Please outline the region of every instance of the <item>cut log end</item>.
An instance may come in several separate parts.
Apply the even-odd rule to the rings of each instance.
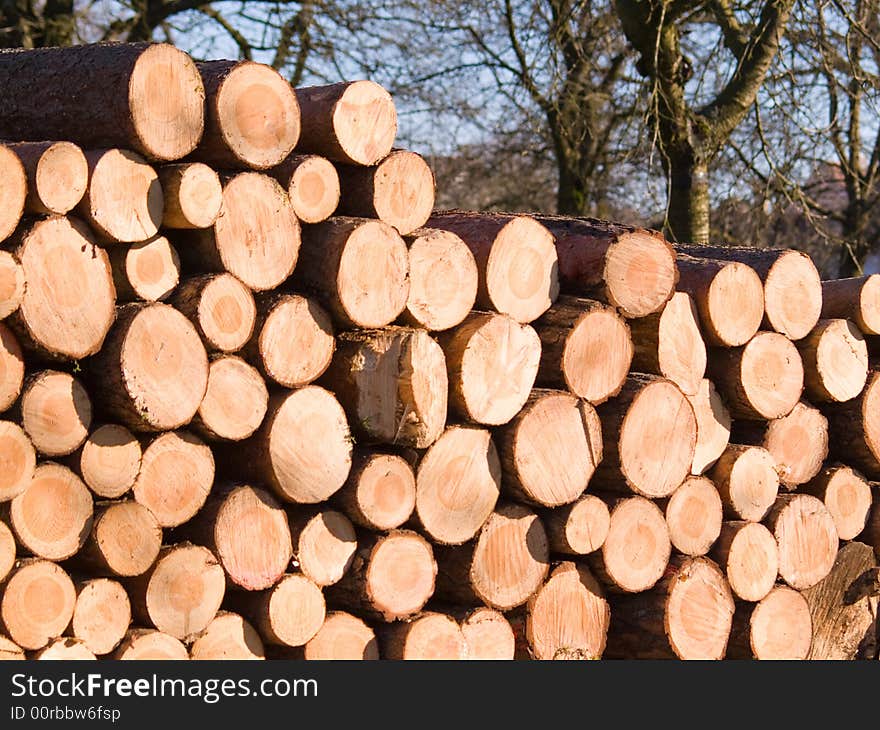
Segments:
[[[72,619],[76,598],[75,586],[66,572],[56,564],[45,560],[30,560],[21,564],[7,580],[0,603],[0,616],[10,639],[23,649],[36,650],[43,648],[54,638],[61,636]]]
[[[0,522],[0,583],[2,583],[14,567],[16,560],[16,545],[14,536],[11,530],[4,522]]]
[[[8,502],[22,493],[30,485],[36,466],[36,453],[32,443],[25,432],[17,424],[7,421],[0,421],[0,502]]]
[[[352,563],[357,547],[357,538],[353,525],[342,513],[332,510],[322,510],[313,516],[302,520],[292,513],[291,521],[296,527],[297,536],[294,545],[294,552],[301,571],[319,587],[323,587],[337,583],[348,570]]]
[[[805,660],[809,654],[812,638],[812,622],[808,603],[800,593],[786,586],[777,586],[755,606],[751,614],[749,624],[749,642],[753,658],[767,660]]]
[[[811,399],[818,401],[844,402],[857,397],[864,388],[868,373],[868,351],[864,336],[855,324],[845,319],[820,320],[814,330],[798,345],[804,364],[806,390]]]
[[[340,199],[340,180],[336,169],[330,161],[317,155],[293,155],[272,172],[286,190],[297,217],[303,222],[312,224],[324,221],[336,212]]]
[[[323,374],[329,366],[335,350],[334,327],[329,314],[313,300],[299,295],[284,295],[271,306],[258,337],[257,346],[262,367],[268,377],[284,387],[301,387],[315,380]]]
[[[384,658],[394,660],[460,660],[466,658],[467,647],[460,627],[452,616],[436,612],[426,612],[406,623],[397,623],[387,628],[382,632],[384,636],[382,653]]]
[[[21,265],[9,251],[0,251],[0,321],[18,310],[24,295],[25,285],[25,276]]]
[[[193,660],[259,660],[266,659],[263,644],[255,628],[237,614],[222,611],[208,625],[191,647],[190,655]]]
[[[268,406],[268,392],[265,382],[256,369],[237,357],[225,354],[210,363],[207,390],[197,412],[197,423],[194,427],[209,439],[218,440],[240,441],[251,436],[261,424]]]
[[[723,512],[721,499],[715,486],[709,479],[702,477],[689,477],[671,496],[666,506],[665,515],[672,545],[681,553],[691,556],[698,556],[706,554],[719,535],[721,530]]]
[[[793,340],[798,340],[806,336],[815,326],[820,316],[822,305],[822,287],[818,271],[808,255],[798,251],[791,250],[781,254],[770,268],[764,281],[764,294],[766,319],[774,330]]]
[[[185,646],[181,641],[158,630],[146,629],[135,629],[128,632],[124,640],[112,657],[118,660],[189,660],[189,655]]]
[[[710,380],[703,379],[695,396],[687,396],[693,408],[697,426],[697,440],[691,473],[695,475],[702,474],[712,467],[727,447],[730,438],[731,426],[731,417],[721,397]]]
[[[145,507],[133,501],[124,501],[108,505],[96,515],[86,549],[91,564],[100,571],[121,577],[132,577],[142,575],[156,562],[162,543],[162,530],[155,516]]]
[[[670,646],[675,654],[682,659],[719,660],[725,655],[734,613],[734,600],[723,574],[713,562],[705,558],[691,558],[686,561],[671,580],[664,619]]]
[[[760,327],[764,312],[764,298],[763,283],[753,268],[740,262],[727,262],[713,278],[706,299],[706,310],[709,321],[704,324],[711,333],[713,344],[730,347],[741,346],[754,336]]]
[[[768,523],[776,538],[779,555],[779,574],[786,583],[797,590],[803,590],[812,587],[828,575],[836,559],[839,541],[833,516],[818,498],[805,494],[779,496],[768,518]]]
[[[688,293],[676,292],[665,306],[659,318],[657,356],[660,374],[668,378],[678,386],[685,395],[695,395],[705,374],[707,359],[706,348],[701,334],[696,307]]]
[[[22,395],[21,408],[22,425],[37,450],[46,456],[65,456],[76,450],[87,438],[92,416],[92,404],[87,392],[80,382],[69,374],[57,371],[47,370],[36,374],[27,384]]]
[[[127,428],[114,424],[108,424],[100,427],[91,433],[86,440],[79,455],[78,470],[86,484],[96,495],[109,499],[120,497],[131,489],[141,468],[142,449],[139,442]]]
[[[762,520],[775,501],[779,490],[779,481],[774,458],[765,448],[736,445],[729,445],[715,466],[711,474],[721,496],[725,511],[731,518],[757,522]]]
[[[515,653],[516,638],[510,624],[502,613],[493,609],[483,607],[472,610],[465,616],[460,625],[467,648],[467,659],[472,660],[513,660]]]
[[[308,660],[379,660],[378,644],[373,630],[359,618],[342,611],[332,611],[327,614],[323,624],[318,631],[304,646],[304,658]]]
[[[106,655],[113,651],[123,639],[128,629],[131,619],[131,608],[128,595],[122,585],[115,580],[105,579],[88,580],[79,587],[71,625],[73,636],[80,640],[89,651],[96,655]]]
[[[381,453],[360,454],[345,485],[337,496],[339,504],[352,521],[368,529],[380,531],[390,530],[400,526],[409,519],[415,507],[416,495],[416,482],[412,467],[406,460],[399,456]]]
[[[110,252],[113,257],[116,287],[121,299],[138,299],[146,301],[158,301],[166,299],[179,283],[180,273],[180,262],[177,252],[164,236],[159,236],[148,241],[131,245],[122,255],[117,269],[115,252]]]
[[[791,487],[808,481],[818,474],[828,453],[829,445],[828,421],[821,412],[801,401],[788,415],[770,422],[764,435],[763,444],[775,460],[781,483]]]
[[[302,574],[288,574],[268,593],[263,611],[259,614],[257,624],[265,641],[278,645],[295,647],[304,645],[316,635],[324,623],[326,612],[325,600],[320,588]]]
[[[220,274],[207,281],[201,290],[196,309],[197,325],[209,349],[227,352],[234,352],[242,348],[252,335],[256,317],[256,308],[252,294],[239,280],[230,274]]]
[[[804,387],[804,370],[800,354],[789,339],[778,333],[760,332],[744,346],[736,375],[737,388],[740,399],[735,392],[730,400],[731,412],[736,417],[771,420],[787,415],[799,401]]]
[[[555,509],[543,515],[550,546],[552,552],[570,555],[586,555],[600,549],[606,540],[610,525],[610,515],[607,505],[600,498],[588,494],[581,497],[575,502],[565,507]]]
[[[362,165],[373,165],[390,153],[397,131],[397,114],[391,95],[379,85],[370,81],[356,81],[346,85],[343,92],[333,104],[330,121],[341,161]],[[309,139],[304,139],[307,152]],[[304,110],[309,108],[304,104]]]
[[[24,357],[18,341],[10,329],[0,322],[0,413],[10,408],[18,398],[23,385],[25,368]]]
[[[821,499],[830,513],[836,527],[839,539],[844,540],[852,540],[864,530],[867,523],[872,504],[872,494],[870,484],[859,474],[848,466],[834,466],[827,469],[812,481],[804,486],[802,491]]]
[[[222,188],[218,174],[208,166],[201,163],[185,163],[165,166],[157,169],[164,196],[164,211],[162,223],[163,227],[175,229],[201,229],[211,227],[220,213],[222,202]]]
[[[64,215],[73,209],[81,200],[87,188],[89,175],[88,163],[81,149],[75,143],[63,142],[24,142],[11,145],[11,149],[16,153],[24,165],[27,175],[29,188],[25,208],[29,213],[49,215],[53,214]]]
[[[776,542],[772,534],[763,524],[749,522],[727,522],[722,527],[720,539],[714,550],[713,555],[725,571],[731,589],[741,599],[754,602],[763,599],[774,586],[778,572],[778,552]]]
[[[25,169],[17,154],[8,146],[0,144],[0,189],[0,200],[4,201],[0,215],[0,241],[9,237],[15,230],[19,223],[24,209],[28,191],[28,182]]]
[[[637,230],[622,235],[610,246],[606,255],[605,274],[605,288],[611,303],[618,308],[626,318],[639,318],[660,311],[674,293],[677,277],[674,251],[661,237]]]
[[[668,528],[663,514],[655,504],[641,497],[631,497],[618,502],[611,511],[609,529],[601,554],[605,576],[615,586],[624,592],[635,593],[650,589],[662,576],[668,563],[671,552],[671,545]]]
[[[34,654],[33,659],[38,660],[89,660],[93,661],[97,659],[94,653],[89,649],[85,643],[77,639],[65,637],[52,640],[49,645]]]
[[[413,615],[422,609],[434,591],[437,567],[430,544],[416,533],[405,531],[395,531],[378,541],[371,553],[366,571],[366,590],[372,606],[388,621]]]

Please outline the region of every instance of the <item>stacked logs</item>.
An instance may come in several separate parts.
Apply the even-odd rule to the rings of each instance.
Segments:
[[[874,625],[880,510],[872,508],[880,477],[880,376],[868,366],[880,328],[880,278],[821,282],[809,257],[794,251],[672,246],[657,232],[591,219],[434,210],[432,171],[418,154],[393,148],[398,121],[390,94],[368,80],[293,90],[273,69],[248,61],[198,62],[164,44],[112,44],[0,53],[7,100],[0,112],[0,264],[0,658],[235,659],[469,659],[641,657],[854,658]]]

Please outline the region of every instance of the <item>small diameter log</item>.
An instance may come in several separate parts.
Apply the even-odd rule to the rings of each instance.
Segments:
[[[293,647],[302,646],[316,635],[325,620],[325,600],[320,588],[302,574],[287,574],[274,586],[267,590],[254,593],[242,593],[235,595],[233,603],[242,615],[249,619],[258,631],[262,640],[268,644]]]
[[[489,425],[501,425],[510,421],[525,404],[536,379],[541,355],[541,342],[532,327],[500,314],[474,312],[459,326],[441,336],[440,342],[444,352],[449,373],[449,404],[452,411],[461,417],[474,422]]]
[[[763,519],[777,498],[779,487],[779,479],[775,466],[775,460],[767,450],[762,447],[730,444],[717,462],[710,475],[718,490],[724,507],[724,513],[729,519],[757,522]]]
[[[181,641],[160,631],[149,629],[133,629],[128,632],[123,641],[112,657],[117,660],[189,660],[189,655],[185,646]]]
[[[0,661],[19,660],[26,660],[26,656],[24,650],[5,636],[0,635]]]
[[[263,643],[254,627],[237,614],[228,612],[219,612],[193,644],[190,651],[191,659],[196,660],[260,660],[265,659]]]
[[[395,623],[381,630],[382,642],[382,658],[394,660],[461,660],[467,657],[467,646],[460,627],[454,618],[446,614],[434,612],[424,612],[410,621]]]
[[[799,401],[804,387],[804,370],[799,351],[788,338],[778,333],[760,332],[742,347],[715,350],[709,355],[709,375],[724,398],[732,417],[749,420],[771,420],[787,415]]]
[[[0,503],[7,502],[21,494],[28,486],[32,479],[36,464],[36,454],[33,445],[25,432],[15,423],[8,421],[0,421]]]
[[[52,462],[43,462],[35,470],[32,480],[25,490],[10,502],[8,515],[10,524],[20,545],[32,554],[50,560],[62,560],[73,556],[83,545],[92,527],[93,505],[91,494],[78,477],[67,468]]]
[[[230,273],[198,276],[184,280],[171,298],[170,303],[194,324],[208,351],[235,352],[242,348],[255,331],[256,307],[251,291]]]
[[[366,617],[385,622],[390,622],[417,614],[434,593],[437,567],[431,545],[417,533],[405,530],[395,530],[383,535],[369,535],[362,540],[351,567],[342,580],[326,589],[329,602]]]
[[[159,301],[168,298],[179,283],[180,271],[180,262],[177,252],[164,236],[158,236],[149,240],[126,247],[112,247],[109,252],[118,301]]]
[[[437,592],[438,597],[463,605],[476,605],[481,603],[501,611],[507,611],[525,603],[546,579],[549,569],[549,548],[545,531],[539,517],[524,505],[508,503],[499,505],[483,526],[475,540],[459,547],[438,548],[437,556],[439,565]]]
[[[516,638],[510,623],[501,612],[485,607],[469,610],[462,618],[460,622],[461,630],[467,646],[467,660],[512,660],[515,654],[516,644]]]
[[[798,340],[806,336],[815,326],[819,318],[822,306],[822,287],[818,271],[807,253],[789,249],[763,249],[743,247],[675,245],[678,251],[692,256],[744,263],[752,267],[764,282],[764,327],[780,333],[792,340]]]
[[[186,543],[163,548],[158,559],[148,572],[129,581],[129,591],[134,615],[141,621],[148,622],[161,631],[183,641],[187,641],[202,632],[216,615],[223,600],[226,585],[223,569],[208,549]]]
[[[775,461],[781,484],[791,489],[812,479],[819,471],[828,455],[829,442],[828,421],[820,411],[802,401],[787,415],[769,422],[738,422],[734,429],[734,438],[739,442],[761,446],[770,452]]]
[[[805,389],[811,399],[818,402],[843,402],[856,398],[864,387],[868,372],[868,353],[865,339],[854,323],[844,319],[826,319],[820,321],[807,337],[799,342],[798,346],[804,365]]]
[[[28,190],[28,182],[25,169],[20,159],[13,149],[6,145],[0,143],[0,198],[4,203],[0,215],[0,241],[6,239],[14,232],[20,221],[24,211]]]
[[[176,229],[196,229],[207,228],[213,225],[219,215],[222,203],[222,187],[218,174],[208,166],[201,163],[180,163],[159,167],[157,171],[164,196],[164,212],[161,227]]]
[[[123,586],[115,580],[103,578],[86,581],[77,586],[77,596],[71,626],[72,635],[83,643],[85,647],[95,655],[106,655],[115,649],[123,640],[131,622],[131,608],[129,598]]]
[[[474,307],[477,293],[479,275],[474,257],[467,245],[455,234],[448,231],[425,228],[419,229],[404,237],[409,249],[409,273],[410,287],[406,307],[400,318],[408,324],[434,331],[447,330],[460,324]]]
[[[301,133],[296,148],[297,152],[318,154],[338,162],[360,165],[374,165],[391,151],[397,131],[397,114],[391,95],[377,83],[364,80],[295,89],[301,112]]]
[[[307,660],[379,660],[378,643],[373,630],[359,618],[342,611],[330,611],[327,615],[320,629],[303,647],[303,658]]]
[[[300,245],[300,226],[286,193],[274,178],[255,172],[241,172],[224,179],[221,212],[211,228],[180,233],[180,237],[185,240],[178,248],[185,267],[193,273],[229,271],[253,291],[264,291],[277,287],[289,277],[298,261]]]
[[[666,569],[671,553],[671,547],[668,528],[662,512],[654,503],[641,497],[632,497],[611,501],[609,530],[601,550],[590,557],[590,564],[598,578],[610,589],[627,593],[636,593],[650,589],[661,577]]]
[[[559,295],[558,262],[552,234],[533,217],[488,213],[471,213],[460,211],[432,215],[428,222],[428,227],[449,231],[459,236],[473,252],[479,275],[476,304],[479,309],[493,310],[506,315],[521,323],[531,322],[547,311]]]
[[[141,468],[132,490],[134,499],[153,513],[162,527],[176,527],[191,519],[203,506],[214,482],[215,464],[211,449],[199,439],[185,431],[163,433],[157,437],[144,449]]]
[[[665,503],[665,515],[671,543],[675,549],[685,555],[698,556],[706,554],[718,538],[722,527],[723,508],[720,496],[714,484],[706,477],[692,476],[687,478]]]
[[[96,660],[97,658],[93,652],[89,650],[85,643],[77,639],[64,637],[52,640],[48,646],[35,653],[32,658],[35,660]]]
[[[871,372],[865,387],[858,397],[841,404],[825,404],[822,412],[828,417],[828,431],[835,436],[829,441],[832,455],[860,470],[872,479],[880,478],[880,372]]]
[[[707,360],[706,349],[699,326],[696,307],[688,293],[676,292],[660,312],[630,321],[634,346],[633,370],[664,376],[677,385],[685,395],[695,396],[705,375]]]
[[[561,217],[540,216],[536,219],[547,227],[555,238],[559,267],[559,280],[564,291],[575,294],[591,292],[619,310],[627,318],[643,317],[661,310],[674,293],[678,277],[674,250],[660,233],[592,219],[577,219]]]
[[[302,222],[312,224],[324,221],[336,212],[340,198],[340,184],[337,170],[330,161],[317,155],[294,155],[290,156],[277,167],[269,172],[287,192],[295,213]]]
[[[765,526],[759,523],[742,521],[732,521],[723,523],[718,541],[712,549],[711,556],[725,572],[730,587],[736,596],[743,600],[753,602],[762,600],[772,589],[776,581],[779,561],[777,545],[773,535]]]
[[[880,275],[875,274],[854,278],[849,278],[822,282],[822,304],[821,317],[825,319],[835,318],[852,320],[865,335],[880,335]]]
[[[832,517],[840,540],[852,540],[865,529],[872,506],[872,496],[871,487],[861,474],[847,466],[836,465],[825,468],[812,480],[802,486],[800,491],[814,496],[822,500]]]
[[[610,525],[610,513],[604,501],[594,495],[585,494],[571,504],[541,512],[541,518],[546,530],[551,552],[569,555],[586,555],[601,548],[607,537]]]
[[[307,508],[288,508],[288,516],[293,542],[293,556],[302,573],[320,587],[328,586],[338,582],[350,568],[358,547],[357,536],[351,521],[340,512],[326,509],[318,510]]]
[[[206,114],[204,134],[192,157],[222,168],[242,168],[265,169],[280,164],[292,150],[300,136],[300,111],[295,94],[289,83],[272,67],[246,60],[216,60],[197,64],[205,88],[206,98]]]
[[[405,459],[397,455],[360,450],[355,452],[350,474],[344,486],[334,496],[334,501],[352,522],[371,531],[387,531],[400,526],[409,519],[415,507],[416,495],[416,482],[413,468]]]
[[[421,449],[429,447],[441,435],[446,422],[448,385],[446,363],[443,350],[423,329],[391,327],[380,330],[345,332],[336,337],[336,350],[331,363],[321,382],[335,394],[345,409],[354,433],[362,440]]]
[[[695,302],[706,341],[712,346],[731,347],[743,345],[758,332],[764,313],[764,296],[763,283],[753,268],[743,263],[696,258],[681,254],[675,259],[679,273],[678,290],[689,294]]]
[[[422,529],[434,542],[451,545],[461,544],[474,537],[492,513],[498,499],[501,482],[501,467],[497,451],[489,431],[466,426],[450,426],[425,454],[419,464],[416,479],[415,514]]]
[[[568,393],[558,391],[535,389],[520,412],[509,424],[499,430],[499,450],[505,477],[503,487],[512,498],[539,507],[556,507],[573,502],[585,491],[596,468],[602,459],[602,439],[601,424],[594,408],[588,403]]]
[[[572,659],[599,659],[605,648],[610,619],[610,609],[602,588],[587,568],[571,562],[563,562],[555,568],[547,582],[530,598],[526,607],[526,636],[531,656],[539,660]]]
[[[81,446],[88,435],[92,416],[92,405],[88,394],[79,380],[64,372],[45,370],[30,377],[23,390],[21,401],[21,417],[23,427],[37,451],[46,456],[64,456],[70,454]]]
[[[375,166],[337,165],[341,193],[338,211],[343,215],[359,216],[378,219],[394,227],[402,235],[407,235],[424,225],[431,215],[435,200],[435,179],[430,167],[420,155],[407,150],[394,150]]]
[[[77,360],[95,353],[100,349],[114,318],[115,293],[110,264],[106,252],[95,244],[91,233],[85,224],[75,219],[52,217],[35,223],[24,231],[15,255],[20,261],[27,284],[20,308],[7,322],[13,325],[23,344],[44,356]]]
[[[776,538],[779,555],[779,575],[790,587],[800,590],[810,588],[826,577],[831,570],[837,554],[839,541],[834,521],[830,513],[821,500],[808,494],[780,495],[765,522]]]
[[[18,310],[24,295],[25,287],[25,276],[22,266],[9,251],[0,250],[0,320],[4,319]]]
[[[14,566],[16,561],[16,545],[14,536],[12,532],[5,522],[0,521],[0,585],[9,574]]]
[[[120,577],[134,577],[144,573],[156,562],[162,543],[162,529],[153,513],[137,502],[127,500],[101,505],[96,508],[91,531],[82,550],[76,558],[91,575],[104,575]]]
[[[92,492],[99,497],[110,499],[121,497],[132,488],[141,467],[142,451],[141,444],[125,427],[114,424],[106,424],[93,431],[88,437],[82,447],[72,458],[72,467],[80,476]]]
[[[125,305],[118,310],[117,318],[104,347],[90,364],[91,388],[95,399],[109,415],[135,431],[163,431],[175,429],[189,422],[197,411],[206,391],[208,375],[208,357],[194,326],[179,312],[165,303]]]
[[[261,424],[268,406],[268,392],[265,382],[257,370],[243,360],[233,355],[220,355],[212,359],[209,370],[207,390],[191,426],[195,431],[208,440],[216,441],[220,440],[239,441],[251,436]]]
[[[270,399],[267,415],[256,434],[242,443],[243,448],[231,453],[218,452],[225,465],[242,476],[259,477],[284,501],[311,504],[324,501],[341,488],[348,476],[351,466],[352,440],[344,411],[332,393],[317,386],[310,385],[295,391],[277,394]]]
[[[690,472],[694,457],[697,435],[697,426],[693,408],[677,386],[665,379],[653,376],[636,374],[629,376],[619,396],[600,406],[598,412],[601,420],[604,457],[594,475],[592,483],[603,489],[631,491],[650,498],[661,498],[671,495]]]
[[[51,639],[61,636],[72,619],[76,598],[74,582],[60,566],[46,560],[30,559],[19,563],[0,590],[0,619],[4,633],[16,644],[25,650],[38,650],[47,645]]]
[[[748,603],[737,603],[726,659],[801,660],[806,659],[811,647],[813,629],[808,603],[800,593],[786,586],[780,585],[773,588],[768,595],[756,604]]]
[[[85,152],[89,170],[89,185],[77,208],[78,213],[86,220],[101,239],[111,242],[133,243],[148,240],[157,234],[162,221],[164,209],[164,198],[156,170],[140,155],[126,149],[104,149]]]
[[[718,660],[724,657],[731,628],[735,604],[723,572],[710,560],[704,557],[691,558],[677,558],[661,584],[651,591],[613,604],[611,626],[606,656],[610,658],[693,659]]]
[[[303,229],[303,243],[294,280],[318,296],[340,324],[349,327],[373,328],[384,327],[392,322],[403,312],[409,295],[408,254],[405,242],[392,227],[380,221],[352,218],[336,217]]]
[[[87,188],[89,177],[88,163],[81,149],[72,142],[23,142],[11,144],[7,147],[16,154],[24,167],[27,177],[28,188],[25,209],[28,213],[39,215],[65,214],[72,210],[81,200]],[[5,201],[11,199],[4,195],[0,196]],[[3,182],[8,185],[12,182],[8,179]]]
[[[24,357],[17,339],[10,329],[0,322],[0,412],[8,410],[18,398],[22,388],[24,379]]]
[[[5,54],[0,61],[0,75],[11,103],[0,114],[0,138],[23,140],[68,139],[86,147],[115,146],[131,148],[154,159],[178,159],[190,153],[201,138],[204,124],[204,89],[197,67],[187,54],[168,44],[134,43],[130,44],[97,44]],[[53,98],[51,113],[47,113],[46,101]]]
[[[533,325],[541,341],[541,357],[537,380],[538,384],[544,387],[566,388],[576,395],[596,405],[618,394],[624,383],[632,361],[634,349],[629,325],[612,307],[592,300],[562,295]]]

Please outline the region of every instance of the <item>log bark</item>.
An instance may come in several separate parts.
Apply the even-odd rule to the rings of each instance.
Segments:
[[[540,516],[545,527],[551,552],[569,555],[586,555],[600,549],[607,538],[610,525],[610,513],[604,501],[594,495],[586,494],[570,504],[542,511]]]
[[[336,212],[340,198],[340,182],[336,168],[329,160],[317,155],[303,155],[293,154],[270,172],[287,192],[296,215],[302,222],[312,224],[324,221]]]
[[[182,229],[200,229],[212,226],[220,213],[222,202],[222,187],[218,174],[204,163],[178,163],[159,167],[157,171],[164,197],[164,210],[162,224],[163,228]]]
[[[190,428],[209,441],[240,441],[251,436],[261,424],[267,410],[269,394],[265,382],[257,370],[243,360],[233,355],[220,355],[212,358],[209,368],[207,390]]]
[[[77,596],[70,628],[71,634],[95,655],[105,655],[110,653],[120,644],[128,630],[131,619],[131,608],[128,596],[123,586],[117,581],[105,578],[99,578],[86,581],[77,585]]]
[[[824,468],[814,479],[802,486],[800,491],[814,496],[822,500],[832,517],[840,540],[851,540],[857,537],[866,527],[872,504],[872,496],[871,487],[862,475],[848,466],[836,465]]]
[[[834,564],[839,542],[834,520],[822,501],[808,494],[780,495],[765,522],[776,538],[779,555],[779,575],[788,585],[798,590],[805,590],[815,585],[828,575]]]
[[[0,241],[6,239],[14,232],[20,221],[24,210],[28,192],[28,182],[26,172],[19,157],[12,148],[0,143],[0,197],[4,202],[0,218]]]
[[[880,478],[880,372],[870,372],[865,388],[858,397],[842,404],[824,404],[823,414],[828,418],[829,432],[835,435],[829,442],[832,455],[860,470],[872,479]]]
[[[83,445],[67,462],[96,496],[111,499],[122,497],[132,488],[141,467],[142,448],[140,443],[127,428],[116,424],[106,424],[97,428],[88,436]]]
[[[141,300],[146,301],[161,301],[167,299],[178,285],[180,276],[180,261],[176,250],[164,236],[158,236],[147,241],[133,244],[128,247],[113,247],[109,252],[115,287],[118,301],[124,302]]]
[[[185,646],[181,641],[160,631],[152,629],[132,629],[126,635],[123,641],[112,657],[118,660],[189,660],[189,655]]]
[[[88,394],[80,381],[67,373],[53,370],[43,370],[29,377],[22,391],[20,406],[22,426],[39,453],[50,457],[67,456],[83,444],[88,434],[92,418],[92,404]]]
[[[728,659],[802,660],[807,658],[811,646],[813,629],[809,606],[802,594],[786,586],[778,585],[764,598],[756,604],[748,603],[737,603],[727,654]]]
[[[510,660],[514,658],[516,641],[513,630],[509,622],[501,612],[486,607],[482,607],[467,611],[460,617],[460,624],[467,648],[467,660]]]
[[[779,487],[779,479],[772,455],[765,449],[761,447],[736,444],[730,444],[717,462],[711,473],[711,477],[718,489],[724,508],[725,515],[730,519],[757,522],[763,520],[777,498]]]
[[[865,335],[880,335],[880,275],[873,274],[855,278],[849,278],[822,282],[822,306],[821,317],[827,319],[837,318],[852,320]]]
[[[327,613],[325,620],[318,632],[303,646],[302,658],[308,660],[379,660],[378,644],[374,631],[360,619],[344,611],[332,611]]]
[[[25,289],[25,276],[22,266],[9,251],[0,250],[0,320],[4,319],[17,311],[21,304]]]
[[[80,553],[76,557],[77,563],[91,575],[126,578],[142,575],[156,562],[162,545],[162,529],[156,517],[144,506],[131,500],[103,504],[96,507],[91,530]]]
[[[89,174],[88,163],[82,150],[72,142],[25,142],[13,143],[6,146],[21,160],[27,177],[27,195],[24,207],[27,212],[36,215],[64,215],[73,210],[82,198],[88,186]],[[3,195],[4,201],[10,201],[14,210],[16,197]],[[3,183],[10,186],[15,178],[12,174]]]
[[[405,459],[398,455],[358,449],[354,454],[351,471],[345,484],[334,496],[334,502],[353,523],[368,530],[381,532],[399,527],[409,519],[415,507],[416,495],[416,482],[413,468]]]
[[[230,273],[197,276],[184,280],[177,288],[170,301],[173,306],[186,316],[196,328],[208,351],[233,352],[240,350],[251,337],[255,329],[256,309],[253,295],[240,281]]]
[[[10,421],[0,421],[0,468],[0,503],[11,501],[25,490],[31,482],[36,464],[36,453],[32,443],[21,427]]]
[[[665,503],[663,508],[671,542],[674,548],[682,554],[695,557],[706,554],[718,538],[721,531],[723,512],[721,498],[714,484],[706,477],[692,476],[687,478]]]
[[[756,602],[766,597],[773,588],[778,574],[779,557],[776,541],[772,533],[763,524],[746,521],[730,521],[723,523],[718,541],[714,545],[710,554],[724,572],[731,589],[736,596],[745,601]]]
[[[60,637],[72,619],[76,598],[75,586],[68,574],[57,564],[42,559],[28,559],[20,562],[3,584],[0,599],[0,630],[16,644],[25,650],[37,650],[43,648],[54,638]]]
[[[24,381],[24,357],[17,338],[10,329],[0,322],[0,412],[6,411],[18,400]]]
[[[241,615],[249,619],[265,643],[285,647],[297,647],[303,645],[315,636],[324,622],[326,609],[324,597],[320,588],[302,574],[288,572],[272,587],[264,591],[235,594],[232,604]]]
[[[868,352],[865,339],[854,323],[844,319],[824,319],[819,322],[809,335],[797,344],[803,361],[806,394],[814,401],[821,401],[844,402],[857,397],[864,387],[868,372]]]
[[[237,614],[229,612],[221,611],[211,622],[193,644],[189,653],[193,660],[261,660],[266,658],[263,643],[254,627]]]
[[[302,573],[320,587],[326,587],[339,582],[350,568],[354,559],[358,546],[357,537],[354,527],[345,515],[335,510],[298,507],[288,507],[288,519],[292,536],[293,556]]]

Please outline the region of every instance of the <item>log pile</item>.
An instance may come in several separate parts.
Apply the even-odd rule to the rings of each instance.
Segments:
[[[0,53],[5,98],[0,113],[0,301],[0,659],[337,659],[854,658],[876,652],[877,554],[880,550],[880,420],[880,375],[872,360],[880,327],[878,277],[821,282],[809,257],[796,251],[672,245],[656,232],[593,219],[434,210],[434,175],[419,154],[394,148],[398,117],[388,91],[367,80],[293,90],[274,70],[253,62],[198,62],[164,44],[113,44]]]

